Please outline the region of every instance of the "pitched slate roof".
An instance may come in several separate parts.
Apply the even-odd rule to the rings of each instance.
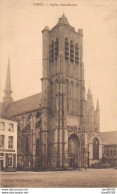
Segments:
[[[11,103],[9,104],[5,112],[5,114],[9,116],[9,117],[20,114],[24,112],[32,111],[33,110],[38,109],[40,108],[41,100],[41,93],[39,93],[34,95],[33,95],[22,99]]]
[[[63,26],[64,24],[67,28],[68,26],[71,30],[75,31],[75,28],[70,25],[65,15],[63,14],[61,18],[59,18],[59,20],[56,25],[52,28],[52,30],[58,26],[61,25]]]
[[[59,18],[58,24],[64,24],[69,25],[69,23],[65,15],[63,14],[61,18]]]
[[[102,132],[100,133],[102,140],[103,141],[105,145],[110,144],[117,144],[117,131],[110,131],[108,132]]]

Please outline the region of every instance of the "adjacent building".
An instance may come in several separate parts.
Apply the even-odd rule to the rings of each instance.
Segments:
[[[9,171],[16,171],[17,165],[17,122],[11,120],[5,119],[0,119],[0,170]]]
[[[103,152],[103,159],[105,163],[109,164],[109,166],[116,167],[117,165],[117,131],[113,131],[109,132],[101,132],[101,137],[104,143]]]

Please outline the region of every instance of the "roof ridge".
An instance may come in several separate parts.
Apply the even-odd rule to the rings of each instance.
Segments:
[[[22,98],[18,100],[14,101],[11,103],[10,104],[17,102],[21,100],[29,98],[42,93],[42,92],[38,93],[37,93],[30,96],[28,96],[24,98]]]
[[[117,131],[106,131],[104,132],[105,131],[99,133],[108,133],[113,132],[117,132]]]

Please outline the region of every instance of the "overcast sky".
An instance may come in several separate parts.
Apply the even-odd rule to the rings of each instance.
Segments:
[[[83,0],[72,1],[64,0],[65,1],[57,0],[45,0],[15,0],[11,1],[7,0],[0,0],[0,79],[0,100],[2,101],[4,86],[5,88],[5,83],[8,60],[10,56],[11,72],[11,80],[14,100],[16,100],[41,92],[41,82],[40,78],[42,77],[42,31],[44,26],[48,25],[50,29],[58,22],[59,17],[61,17],[64,12],[70,24],[77,30],[82,28],[84,34],[83,41],[84,53],[85,81],[87,91],[90,81],[90,85],[94,99],[94,106],[98,97],[99,100],[101,116],[101,131],[113,131],[117,130],[117,1],[113,0],[105,0],[101,1]],[[34,2],[43,3],[43,6],[34,6]],[[69,4],[67,3],[76,4],[71,6],[64,5],[64,6],[59,3]],[[50,3],[55,3],[59,5],[51,6]]]

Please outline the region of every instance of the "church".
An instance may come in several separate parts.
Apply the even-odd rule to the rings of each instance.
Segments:
[[[101,137],[100,128],[100,112],[99,103],[97,99],[96,109],[93,103],[93,97],[90,86],[86,95],[84,72],[83,53],[83,30],[79,29],[75,32],[75,28],[70,25],[64,13],[56,25],[51,29],[46,25],[42,32],[43,38],[43,53],[42,58],[43,76],[41,80],[42,86],[42,92],[16,101],[13,100],[12,95],[10,72],[10,61],[8,64],[6,83],[4,92],[3,103],[1,103],[1,113],[0,117],[17,121],[18,126],[17,131],[17,148],[18,146],[17,165],[18,169],[30,170],[31,169],[37,170],[50,169],[48,170],[57,169],[90,167],[95,163],[99,163],[103,157],[103,147],[104,143]]]

